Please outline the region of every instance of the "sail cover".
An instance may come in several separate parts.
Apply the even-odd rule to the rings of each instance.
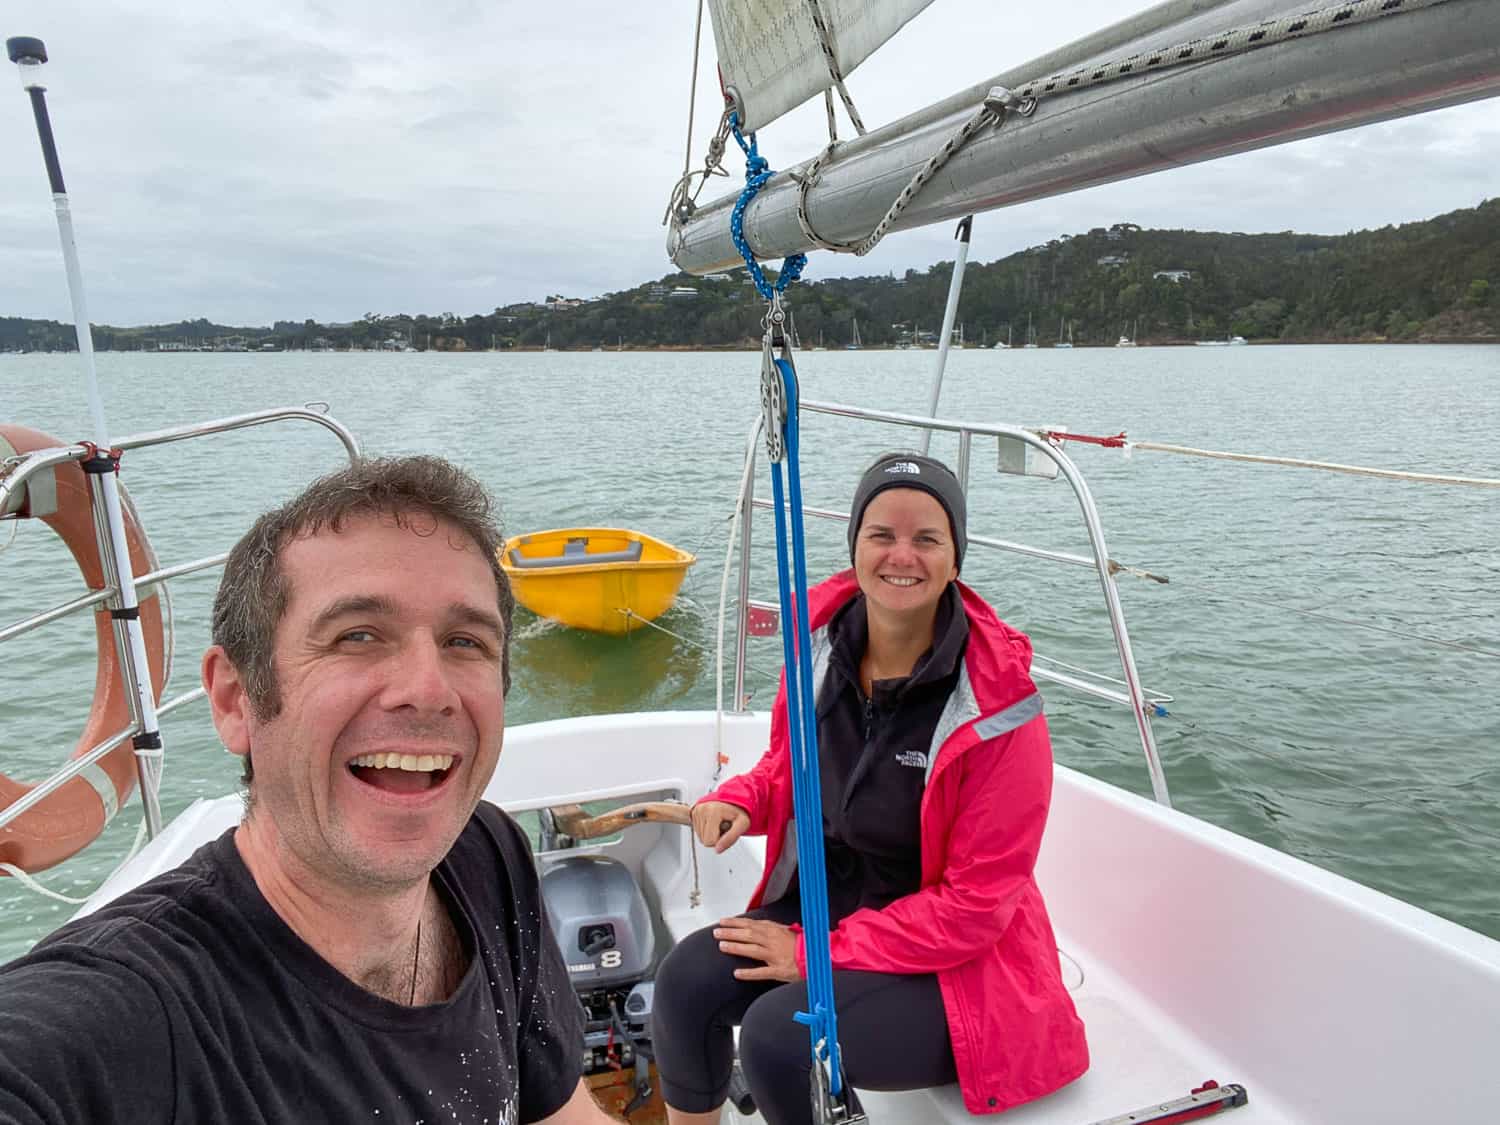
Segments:
[[[743,112],[742,128],[755,131],[833,84],[811,9],[812,0],[708,0],[716,41],[721,77],[726,90],[737,96]],[[816,0],[828,29],[840,75],[845,77],[929,4],[932,0]]]

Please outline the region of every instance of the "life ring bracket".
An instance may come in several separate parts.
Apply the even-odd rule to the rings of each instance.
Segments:
[[[121,488],[119,508],[129,557],[116,559],[108,547],[108,522],[92,481],[118,470],[118,454],[86,443],[69,446],[50,435],[18,425],[0,424],[0,519],[41,519],[60,537],[72,556],[90,593],[0,632],[0,641],[73,612],[95,607],[96,675],[92,707],[69,762],[37,786],[18,782],[0,772],[0,860],[30,874],[56,865],[89,845],[130,797],[142,770],[137,755],[160,756],[159,734],[156,747],[135,745],[146,732],[139,717],[138,686],[149,676],[151,703],[163,693],[170,665],[170,635],[164,590],[153,590],[132,607],[123,606],[118,575],[156,572],[158,563],[127,494]],[[125,629],[139,626],[147,665],[136,674]]]

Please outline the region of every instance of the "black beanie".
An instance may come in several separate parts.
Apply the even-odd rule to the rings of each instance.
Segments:
[[[966,504],[962,489],[955,475],[943,464],[935,459],[916,453],[889,453],[878,458],[862,476],[855,491],[851,508],[848,531],[851,565],[854,561],[856,538],[865,510],[877,494],[891,488],[911,488],[929,493],[940,503],[948,516],[955,552],[955,567],[960,570],[966,543]]]

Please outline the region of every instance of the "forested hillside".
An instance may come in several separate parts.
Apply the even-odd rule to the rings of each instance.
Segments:
[[[1422,222],[1336,236],[1285,233],[1253,235],[1142,229],[1128,222],[1060,238],[988,264],[969,263],[958,317],[966,343],[1026,342],[1029,326],[1038,343],[1112,344],[1122,334],[1150,344],[1243,336],[1253,341],[1500,340],[1500,198]],[[278,322],[270,327],[230,327],[201,320],[134,328],[94,327],[97,349],[429,348],[433,349],[734,347],[755,345],[764,307],[742,271],[705,278],[676,273],[626,291],[588,300],[559,295],[467,316],[369,313],[354,323]],[[930,343],[939,327],[953,264],[943,263],[904,276],[818,280],[816,256],[805,281],[792,288],[789,301],[802,347],[849,345],[856,326],[864,347]],[[0,318],[0,350],[65,350],[74,344],[71,324]]]

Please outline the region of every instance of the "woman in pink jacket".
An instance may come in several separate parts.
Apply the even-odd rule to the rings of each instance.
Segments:
[[[834,988],[844,1072],[853,1087],[893,1091],[956,1082],[971,1113],[994,1113],[1053,1091],[1082,1074],[1089,1064],[1083,1026],[1061,981],[1055,939],[1033,872],[1051,798],[1052,756],[1041,700],[1029,675],[1031,644],[958,579],[965,541],[965,498],[951,471],[932,458],[906,453],[883,456],[863,475],[855,494],[848,531],[853,567],[809,591]],[[769,1125],[810,1122],[808,1035],[790,1016],[807,1008],[784,682],[773,712],[771,746],[752,772],[732,779],[694,806],[694,831],[720,853],[746,832],[767,835],[765,871],[746,914],[692,934],[671,951],[657,975],[652,1035],[670,1121],[677,1125],[716,1123],[732,1075],[734,1025],[740,1025],[739,1054],[747,1085]]]

